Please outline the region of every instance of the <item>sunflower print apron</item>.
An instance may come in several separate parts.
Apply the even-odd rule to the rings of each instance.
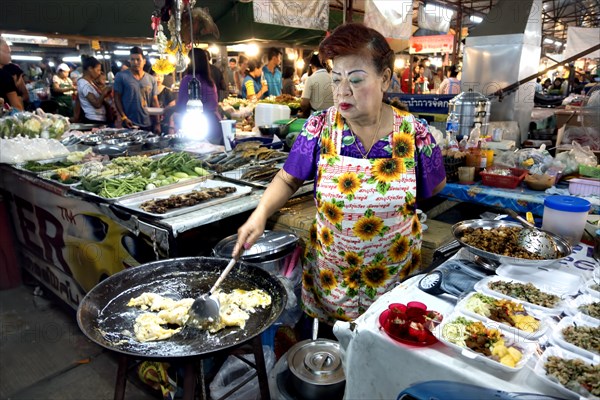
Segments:
[[[395,110],[394,129],[387,139],[391,146],[392,158],[360,159],[340,155],[345,124],[339,113],[330,111],[321,134],[321,150],[318,166],[315,201],[317,208],[317,214],[310,231],[310,243],[305,254],[302,292],[303,308],[308,315],[330,323],[336,320],[353,320],[363,313],[379,296],[393,288],[395,284],[420,267],[421,227],[416,215],[415,134],[410,114]],[[346,145],[351,145],[352,138],[345,137]]]

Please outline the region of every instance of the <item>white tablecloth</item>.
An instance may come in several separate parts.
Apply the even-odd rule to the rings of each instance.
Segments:
[[[346,375],[346,386],[345,399],[396,399],[403,390],[416,383],[432,380],[447,380],[468,383],[489,388],[512,392],[540,393],[565,398],[569,398],[565,394],[556,390],[535,375],[532,370],[538,357],[535,355],[523,369],[515,374],[493,369],[478,361],[468,359],[440,342],[428,347],[417,347],[401,344],[390,338],[380,327],[378,317],[392,303],[406,303],[410,301],[421,301],[429,308],[447,315],[452,312],[456,299],[448,295],[433,296],[419,290],[416,285],[422,276],[418,276],[405,282],[380,298],[359,318],[354,323],[337,322],[333,330],[346,352],[344,363]],[[581,275],[582,281],[591,278],[593,269],[598,265],[589,255],[592,247],[586,245],[576,246],[574,253],[560,266],[560,270]],[[540,339],[542,343],[546,340],[545,336]]]

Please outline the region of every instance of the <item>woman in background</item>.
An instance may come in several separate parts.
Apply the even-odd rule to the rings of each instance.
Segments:
[[[107,122],[107,114],[104,101],[108,102],[107,98],[110,94],[112,89],[108,86],[100,87],[96,84],[96,80],[102,75],[101,63],[94,57],[89,57],[84,55],[81,56],[83,73],[83,77],[77,80],[78,100],[81,107],[81,113],[77,122],[98,124]]]
[[[291,95],[297,97],[298,94],[296,88],[294,81],[294,73],[295,71],[293,67],[284,67],[282,75],[283,80],[282,87],[282,94],[286,94]]]
[[[248,67],[246,71],[246,76],[244,79],[241,91],[241,97],[250,100],[257,100],[261,98],[268,90],[268,86],[266,81],[261,81],[262,73],[262,69],[260,63],[256,61],[248,61]]]

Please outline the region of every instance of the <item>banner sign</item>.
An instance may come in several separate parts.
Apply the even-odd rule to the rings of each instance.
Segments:
[[[327,31],[329,24],[329,0],[254,0],[253,6],[254,22],[278,25],[282,26]]]
[[[425,94],[420,95],[418,94],[390,93],[386,93],[386,96],[391,99],[396,98],[407,105],[411,113],[436,114],[448,114],[449,101],[457,95],[451,94],[452,95]]]
[[[412,54],[439,53],[453,53],[454,37],[451,33],[445,35],[417,36],[411,36],[409,40],[409,53]]]

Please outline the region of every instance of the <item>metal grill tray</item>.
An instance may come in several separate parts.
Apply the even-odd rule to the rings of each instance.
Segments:
[[[249,169],[259,165],[253,165],[219,173],[221,177],[225,177],[228,181],[234,182],[238,182],[242,184],[248,185],[259,188],[266,189],[270,183],[272,179],[266,180],[254,181],[243,179],[241,178],[244,173],[246,173]],[[284,164],[282,163],[276,163],[273,167],[281,169]]]
[[[237,185],[232,183],[209,179],[202,182],[196,181],[174,186],[159,188],[123,197],[117,200],[116,205],[134,212],[149,216],[156,218],[168,218],[209,207],[247,195],[253,190],[250,187]],[[154,213],[143,210],[140,206],[145,201],[161,199],[167,198],[173,195],[188,193],[194,190],[205,188],[224,187],[222,186],[235,187],[236,191],[224,197],[208,200],[197,204],[193,206],[177,208],[162,214]]]

